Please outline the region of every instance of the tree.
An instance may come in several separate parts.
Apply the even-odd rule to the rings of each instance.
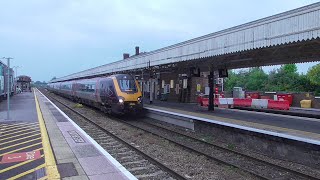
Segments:
[[[281,68],[284,72],[288,74],[292,74],[297,73],[297,66],[294,64],[287,64],[282,66],[281,67]]]
[[[263,68],[257,67],[255,68],[250,68],[246,78],[245,88],[248,90],[255,91],[261,90],[265,90],[265,85],[268,79],[268,75],[261,69]]]
[[[314,66],[309,69],[306,76],[307,76],[307,77],[310,82],[310,84],[314,86],[314,90],[316,95],[320,95],[320,64],[318,64]]]
[[[271,70],[267,75],[261,68],[250,68],[247,70],[233,71],[229,71],[229,76],[225,82],[225,91],[232,91],[234,87],[242,87],[246,90],[253,91],[273,91],[280,92],[278,91],[293,92],[314,92],[320,94],[320,64],[313,67],[308,71],[307,75],[297,73],[297,66],[294,64],[287,64],[282,66],[278,69]]]
[[[307,75],[308,79],[310,80],[311,84],[315,85],[319,85],[320,87],[320,64],[318,64],[313,66],[308,70]]]
[[[282,65],[279,69],[271,71],[269,74],[268,83],[267,81],[266,89],[272,91],[287,91],[285,92],[292,91],[299,91],[302,89],[298,86],[296,86],[300,83],[299,81],[300,77],[297,71],[297,68],[295,64],[285,64],[287,65]]]
[[[231,70],[228,73],[229,78],[226,78],[224,85],[225,90],[228,91],[232,91],[233,89],[233,87],[244,87],[246,74],[247,72],[243,70],[242,70],[237,73]]]

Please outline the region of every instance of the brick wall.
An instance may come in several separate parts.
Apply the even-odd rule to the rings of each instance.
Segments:
[[[190,102],[197,102],[197,98],[200,93],[205,93],[205,87],[208,86],[208,78],[200,77],[192,77],[191,80],[192,85],[191,83],[190,98]],[[200,86],[200,92],[197,92],[197,84],[201,85]]]
[[[170,84],[170,81],[173,80],[174,82],[174,86],[172,89],[170,86],[170,92],[167,97],[168,97],[168,101],[178,102],[179,98],[179,95],[177,95],[175,90],[176,84],[178,84],[179,83],[178,78],[178,73],[164,73],[160,75],[159,87],[160,89],[160,94],[163,93],[164,93],[164,88],[162,88],[162,80],[164,80],[165,84]]]

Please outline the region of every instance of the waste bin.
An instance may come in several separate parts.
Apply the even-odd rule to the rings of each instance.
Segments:
[[[300,103],[301,104],[301,108],[311,108],[311,100],[301,100]]]
[[[257,99],[259,99],[260,95],[259,96],[259,92],[246,92],[246,98]]]
[[[277,99],[280,100],[287,100],[288,101],[290,106],[292,106],[293,100],[293,95],[288,93],[289,94],[277,94]]]

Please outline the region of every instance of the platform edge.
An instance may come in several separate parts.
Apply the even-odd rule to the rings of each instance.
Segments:
[[[37,95],[36,97],[35,88],[33,92],[35,98],[37,114],[40,128],[42,140],[42,142],[45,158],[46,170],[48,179],[60,179],[60,175],[56,164],[54,156],[49,139],[46,127],[44,121],[41,109],[40,108],[38,100],[38,99]]]
[[[68,119],[69,123],[70,121],[74,127],[75,127],[99,150],[107,159],[111,161],[113,165],[117,167],[128,179],[133,180],[137,180],[137,178],[132,174],[123,166],[106,151],[93,139],[82,129],[70,118],[59,108],[50,100],[40,91],[37,89],[39,93],[49,101],[64,117]]]
[[[165,110],[158,109],[149,107],[144,107],[145,109],[158,112],[166,113],[174,115],[202,121],[220,125],[224,126],[231,127],[244,130],[273,136],[288,139],[302,142],[316,145],[320,145],[320,141],[313,139],[308,139],[306,138],[293,135],[286,134],[275,132],[265,130],[249,127],[244,126],[230,123],[224,122],[217,120],[204,118],[202,117],[198,117],[190,115],[180,114],[181,113],[172,112]]]

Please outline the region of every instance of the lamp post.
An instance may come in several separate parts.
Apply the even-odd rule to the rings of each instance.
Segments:
[[[16,94],[17,92],[18,83],[16,82],[18,82],[17,73],[18,68],[20,68],[20,66],[13,66],[13,67],[15,70],[15,78],[14,79],[15,85],[14,88]]]
[[[19,66],[13,66],[14,69],[15,67],[15,78],[17,78],[17,69],[21,67]]]
[[[10,120],[10,59],[14,59],[10,57],[4,57],[1,59],[7,59],[7,64],[8,68],[7,73],[7,120]]]

